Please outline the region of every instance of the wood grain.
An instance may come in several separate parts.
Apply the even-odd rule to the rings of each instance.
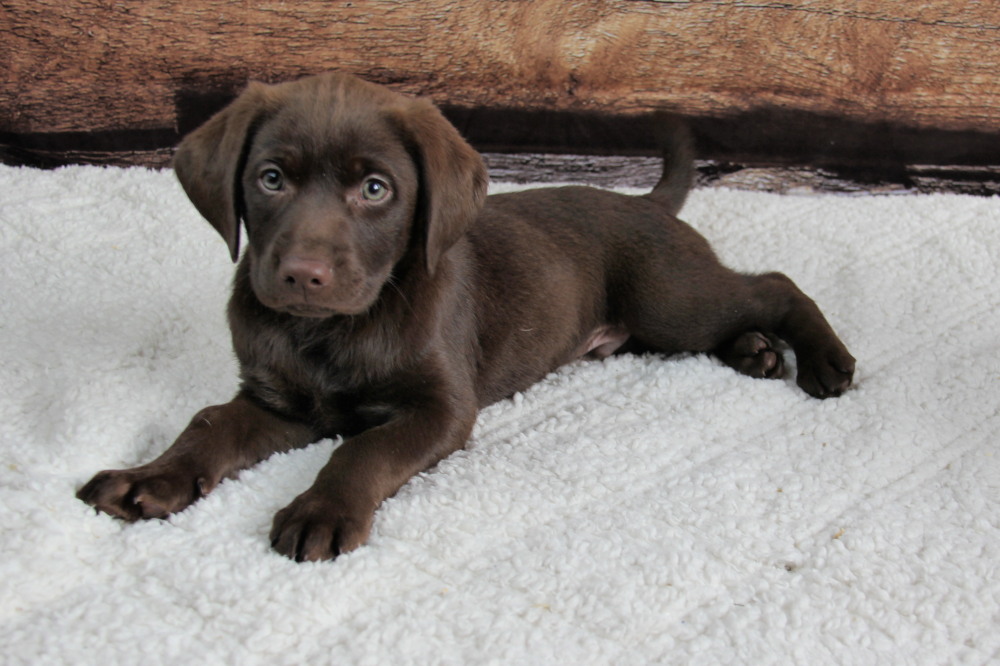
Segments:
[[[158,137],[181,135],[253,79],[276,82],[327,69],[345,70],[456,109],[507,109],[627,118],[665,108],[691,118],[726,120],[740,117],[831,118],[855,125],[996,135],[1000,124],[1000,3],[939,0],[893,4],[878,0],[626,0],[565,2],[561,0],[391,1],[387,0],[234,2],[227,0],[164,0],[153,2],[102,0],[4,0],[0,63],[0,144],[37,152],[43,136],[83,136],[126,131]],[[154,154],[166,146],[156,145],[140,149]],[[104,143],[91,152],[109,151]]]

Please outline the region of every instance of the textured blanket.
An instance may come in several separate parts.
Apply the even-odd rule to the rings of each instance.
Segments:
[[[1000,200],[957,196],[784,196],[720,190],[696,190],[681,215],[710,239],[725,262],[743,271],[783,270],[817,301],[858,361],[857,386],[837,400],[811,400],[789,380],[750,380],[705,355],[622,357],[571,364],[525,392],[482,411],[469,447],[414,479],[379,509],[369,545],[330,563],[297,564],[270,551],[267,537],[273,514],[306,488],[337,442],[326,440],[290,454],[276,455],[171,519],[128,525],[92,511],[73,494],[97,470],[145,463],[165,448],[199,407],[229,400],[236,387],[236,369],[223,316],[231,269],[224,244],[189,204],[170,172],[75,167],[49,172],[0,166],[0,453],[0,662],[12,664],[570,664],[715,663],[784,664],[985,663],[1000,655]]]

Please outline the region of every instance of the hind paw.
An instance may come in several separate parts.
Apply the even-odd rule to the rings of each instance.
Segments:
[[[798,372],[797,383],[807,393],[818,398],[838,397],[852,385],[856,362],[854,358],[838,340],[837,344],[827,349],[814,352],[808,355],[803,354],[798,360]]]
[[[748,331],[725,343],[716,349],[715,353],[722,361],[742,374],[757,378],[768,378],[777,379],[784,376],[785,370],[783,355],[776,347],[777,341],[763,333],[756,331]]]

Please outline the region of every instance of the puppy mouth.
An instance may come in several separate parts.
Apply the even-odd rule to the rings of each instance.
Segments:
[[[280,311],[295,316],[309,318],[327,318],[339,314],[343,314],[333,309],[320,306],[304,304],[289,304],[276,309]]]
[[[275,301],[258,297],[266,306],[274,310],[297,317],[319,319],[337,316],[352,316],[361,314],[367,311],[371,305],[364,299],[355,299],[343,302],[322,304],[305,300],[288,301],[280,299]]]

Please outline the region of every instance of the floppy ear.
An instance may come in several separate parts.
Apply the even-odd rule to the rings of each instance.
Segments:
[[[487,171],[479,154],[464,140],[456,129],[430,101],[416,98],[405,108],[397,111],[396,115],[417,155],[421,189],[417,214],[423,218],[426,262],[428,271],[433,274],[440,258],[467,230],[482,208],[486,195],[488,180]]]
[[[239,97],[190,134],[180,143],[173,161],[175,173],[188,196],[203,217],[210,222],[227,243],[233,262],[239,257],[240,231],[240,178],[245,159],[244,149],[254,124],[265,113],[268,85],[252,83]]]

